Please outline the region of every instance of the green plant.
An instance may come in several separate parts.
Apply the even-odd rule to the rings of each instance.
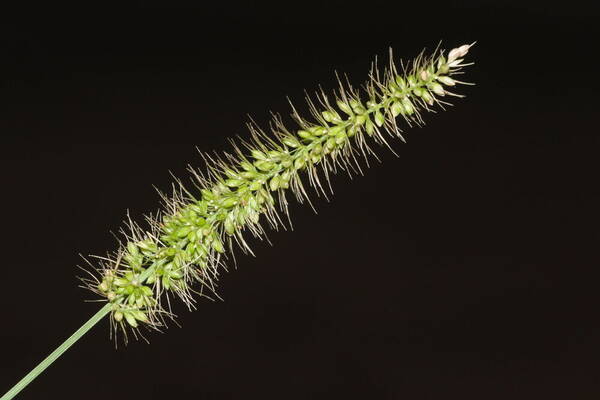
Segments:
[[[316,101],[307,98],[313,120],[303,119],[292,105],[292,117],[299,127],[291,130],[285,127],[280,116],[274,115],[268,134],[253,123],[249,124],[251,140],[233,144],[233,151],[219,157],[203,154],[207,171],[191,169],[195,188],[187,188],[177,179],[172,196],[163,195],[163,211],[147,218],[145,228],[129,220],[118,249],[104,257],[97,257],[98,264],[83,281],[85,286],[106,300],[106,305],[61,346],[4,396],[0,400],[10,400],[98,321],[109,313],[113,334],[122,330],[126,341],[128,331],[138,337],[141,326],[160,330],[173,315],[169,303],[170,294],[179,297],[190,309],[194,308],[196,294],[212,293],[229,248],[236,243],[244,252],[252,252],[246,236],[262,237],[265,232],[264,221],[276,230],[289,216],[286,194],[291,191],[300,203],[309,201],[303,172],[308,178],[308,184],[325,196],[330,188],[330,175],[342,170],[352,173],[362,173],[361,158],[368,164],[368,157],[374,154],[370,143],[388,145],[385,134],[403,139],[397,118],[402,117],[409,126],[423,124],[423,112],[437,104],[442,107],[449,104],[439,98],[449,95],[463,97],[447,89],[463,82],[454,79],[465,65],[462,60],[472,45],[464,45],[451,50],[446,57],[443,51],[436,51],[428,58],[422,53],[400,72],[393,62],[391,52],[388,66],[381,71],[375,61],[363,93],[338,79],[340,88],[332,100],[322,91],[316,95]]]

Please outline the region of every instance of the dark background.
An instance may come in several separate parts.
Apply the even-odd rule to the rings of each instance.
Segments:
[[[271,110],[288,115],[287,94],[305,112],[302,89],[335,88],[334,70],[346,72],[357,86],[365,80],[371,60],[392,46],[397,56],[407,59],[443,40],[446,49],[477,40],[468,57],[475,62],[464,77],[478,86],[459,88],[468,98],[456,100],[452,111],[427,115],[428,126],[407,131],[408,145],[393,142],[400,158],[381,148],[382,161],[358,179],[337,176],[333,201],[317,200],[318,216],[306,206],[292,205],[295,231],[272,233],[273,246],[254,242],[257,257],[238,256],[238,268],[223,275],[219,288],[225,302],[200,301],[195,313],[176,307],[182,327],[149,336],[151,345],[136,341],[115,351],[105,319],[24,391],[18,398],[168,399],[440,399],[596,399],[600,394],[599,260],[598,119],[598,12],[573,1],[560,7],[530,2],[416,3],[336,2],[311,5],[299,2],[270,5],[221,3],[194,9],[163,9],[151,2],[133,10],[35,9],[2,13],[0,29],[0,118],[2,241],[0,288],[0,393],[8,389],[97,310],[93,295],[77,287],[79,254],[103,254],[115,246],[114,236],[128,208],[136,219],[158,207],[159,199],[152,185],[167,191],[171,181],[169,171],[186,178],[186,164],[201,165],[196,150],[228,150],[227,137],[246,134],[247,113],[266,128]]]

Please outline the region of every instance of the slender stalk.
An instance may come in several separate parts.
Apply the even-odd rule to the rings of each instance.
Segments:
[[[41,362],[14,386],[5,394],[0,399],[1,400],[11,400],[49,366],[55,361],[68,349],[98,322],[110,312],[111,308],[111,304],[109,303],[103,307],[67,339],[55,350]]]

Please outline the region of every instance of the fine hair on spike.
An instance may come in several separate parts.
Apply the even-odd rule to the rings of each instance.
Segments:
[[[230,256],[236,264],[234,249],[253,255],[248,237],[268,241],[267,226],[272,230],[293,229],[288,200],[290,192],[299,203],[307,203],[317,211],[310,193],[328,201],[333,194],[332,176],[341,172],[350,176],[363,175],[372,158],[379,161],[374,146],[384,146],[396,155],[391,142],[394,137],[406,143],[402,128],[425,125],[425,114],[449,107],[448,97],[464,97],[453,90],[459,85],[468,83],[455,79],[469,63],[463,61],[473,44],[459,46],[446,53],[439,44],[429,56],[423,51],[409,62],[395,63],[391,47],[388,61],[383,68],[376,57],[371,65],[367,81],[358,87],[352,86],[347,75],[335,72],[338,88],[330,95],[319,86],[313,96],[305,91],[305,99],[310,115],[309,119],[302,117],[289,99],[291,120],[297,125],[293,128],[286,126],[280,114],[272,112],[267,129],[263,129],[250,117],[247,125],[249,136],[230,140],[230,152],[214,153],[200,152],[203,168],[188,166],[192,184],[188,186],[174,176],[170,195],[159,191],[162,204],[161,210],[147,216],[141,225],[131,220],[129,213],[118,236],[119,242],[116,250],[105,255],[85,258],[85,275],[80,278],[82,284],[110,305],[111,338],[122,334],[125,344],[129,337],[146,340],[142,329],[162,331],[170,320],[177,324],[171,301],[178,297],[189,310],[195,310],[198,297],[218,299],[217,288],[220,273],[226,270]]]

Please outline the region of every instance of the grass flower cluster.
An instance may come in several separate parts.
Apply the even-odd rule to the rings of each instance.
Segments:
[[[275,229],[287,222],[288,212],[287,193],[293,193],[299,202],[308,201],[307,185],[324,195],[331,191],[330,175],[341,170],[351,173],[362,173],[361,161],[373,154],[371,143],[387,145],[386,134],[404,140],[398,123],[399,117],[410,126],[423,124],[423,114],[437,104],[442,106],[450,104],[440,99],[448,95],[461,96],[448,90],[460,82],[455,77],[465,65],[463,59],[471,45],[464,45],[450,51],[446,57],[441,50],[428,57],[421,54],[409,65],[399,71],[393,62],[391,52],[389,65],[380,72],[375,61],[363,94],[338,78],[339,89],[331,99],[321,90],[314,101],[307,98],[313,119],[303,119],[292,105],[292,117],[298,126],[294,129],[287,129],[278,115],[274,116],[268,133],[250,123],[251,140],[233,144],[233,151],[216,157],[204,154],[206,171],[190,168],[196,188],[188,189],[178,180],[171,196],[163,195],[164,207],[159,214],[147,218],[150,228],[146,230],[129,220],[124,240],[118,251],[100,259],[99,277],[83,279],[91,290],[105,297],[110,304],[112,327],[126,333],[130,327],[137,336],[141,324],[157,329],[165,326],[166,318],[174,319],[170,304],[170,296],[179,297],[190,309],[194,307],[195,294],[205,295],[214,293],[220,269],[225,267],[226,255],[235,243],[245,252],[253,252],[246,240],[248,235],[261,238],[265,236],[265,223]]]
[[[156,214],[146,217],[145,228],[129,219],[117,250],[88,264],[92,267],[82,279],[85,287],[102,297],[106,304],[70,337],[4,395],[0,400],[10,400],[32,381],[100,320],[110,313],[112,335],[122,330],[126,342],[128,331],[143,338],[141,327],[159,330],[176,317],[171,310],[171,299],[178,297],[192,310],[198,297],[215,295],[216,283],[234,247],[253,253],[247,241],[249,236],[264,239],[267,227],[274,229],[291,224],[288,211],[288,195],[292,194],[300,202],[310,202],[308,194],[311,187],[326,198],[331,191],[330,176],[340,171],[361,175],[371,156],[376,157],[372,145],[388,146],[387,139],[395,137],[404,140],[399,122],[403,121],[407,126],[423,125],[425,113],[450,104],[446,96],[463,97],[451,91],[458,84],[466,84],[457,79],[464,67],[471,64],[463,61],[472,44],[451,49],[448,54],[438,49],[428,56],[422,53],[408,64],[394,65],[391,49],[389,63],[382,69],[374,62],[367,82],[359,89],[352,88],[346,76],[343,83],[338,75],[339,89],[330,98],[321,90],[313,99],[307,97],[312,119],[303,119],[292,104],[292,117],[297,126],[293,129],[286,128],[280,115],[274,115],[267,133],[253,123],[249,124],[251,136],[247,141],[232,142],[233,151],[219,155],[203,154],[205,169],[189,168],[193,178],[193,187],[186,187],[177,179],[172,195],[163,195],[163,209]]]

